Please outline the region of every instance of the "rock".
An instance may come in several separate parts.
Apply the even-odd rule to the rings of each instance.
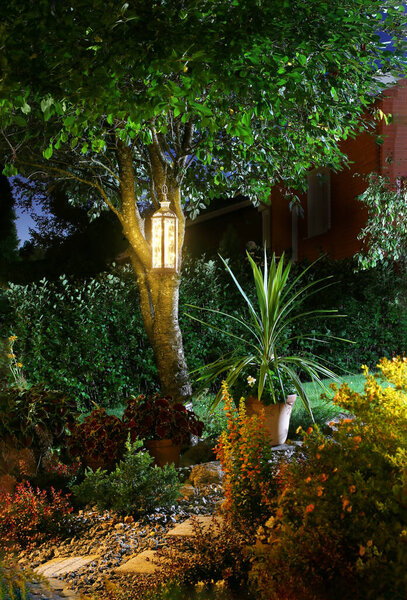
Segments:
[[[196,465],[192,468],[191,473],[189,478],[193,485],[196,486],[218,483],[222,482],[223,474],[219,460],[206,463]]]
[[[185,521],[177,525],[168,532],[165,537],[167,538],[194,537],[196,534],[196,527],[203,532],[207,532],[212,526],[214,529],[214,536],[222,520],[222,519],[211,516],[204,516],[200,515],[188,519]]]
[[[184,484],[180,489],[179,494],[180,498],[184,498],[187,499],[195,495],[195,490],[194,486],[188,484]]]
[[[120,566],[116,570],[117,573],[148,574],[154,573],[160,568],[151,560],[156,556],[156,552],[153,550],[146,550],[144,551]]]

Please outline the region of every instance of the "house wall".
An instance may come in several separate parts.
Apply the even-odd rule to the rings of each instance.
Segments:
[[[244,251],[248,241],[254,241],[261,246],[262,242],[262,218],[259,210],[248,203],[249,205],[237,210],[216,215],[212,218],[204,212],[202,214],[205,220],[188,221],[185,233],[185,246],[189,253],[195,256],[205,253],[213,254],[219,251],[219,247],[223,245],[232,250]]]
[[[383,120],[379,127],[379,133],[385,137],[381,149],[380,163],[382,173],[388,175],[392,181],[397,177],[402,176],[407,177],[407,80],[402,80],[395,86],[386,91],[382,103],[382,109],[384,113],[392,115],[392,120],[390,124],[386,126]]]
[[[392,180],[399,176],[407,177],[407,83],[404,79],[394,87],[387,89],[380,106],[385,114],[392,114],[392,121],[388,126],[383,119],[377,127],[377,133],[383,136],[383,144],[376,143],[376,133],[363,133],[342,143],[341,148],[349,157],[351,163],[350,167],[337,173],[331,173],[331,227],[328,232],[311,238],[307,238],[307,198],[304,194],[301,199],[304,215],[298,217],[298,261],[306,258],[313,260],[323,253],[327,253],[332,259],[341,259],[350,257],[360,250],[361,244],[357,237],[366,222],[367,212],[356,198],[366,189],[366,182],[363,177],[374,171],[387,175]],[[292,219],[286,199],[274,191],[271,196],[272,202],[271,235],[273,249],[279,254],[283,251],[292,252]]]

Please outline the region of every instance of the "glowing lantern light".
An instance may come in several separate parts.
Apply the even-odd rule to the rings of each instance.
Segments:
[[[178,250],[177,246],[178,230],[178,219],[174,212],[169,208],[170,203],[166,198],[165,185],[163,191],[164,200],[160,202],[160,208],[152,216],[152,268],[161,270],[178,271]]]

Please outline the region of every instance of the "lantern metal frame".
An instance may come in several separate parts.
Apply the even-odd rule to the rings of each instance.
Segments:
[[[178,218],[174,212],[170,209],[170,202],[167,198],[167,194],[168,190],[165,184],[162,189],[162,193],[163,199],[160,203],[160,208],[151,216],[152,254],[152,268],[154,271],[167,272],[178,272]]]

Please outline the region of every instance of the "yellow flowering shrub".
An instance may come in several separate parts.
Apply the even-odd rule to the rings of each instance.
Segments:
[[[253,549],[253,565],[251,581],[259,599],[276,600],[369,600],[405,600],[407,587],[407,385],[407,360],[399,357],[392,360],[382,359],[378,365],[379,375],[373,376],[363,367],[366,382],[363,394],[354,393],[346,384],[337,391],[333,402],[349,411],[349,417],[337,423],[331,422],[331,435],[323,435],[316,426],[303,433],[306,460],[284,466],[278,477],[280,489],[271,517],[258,532],[256,544]]]

